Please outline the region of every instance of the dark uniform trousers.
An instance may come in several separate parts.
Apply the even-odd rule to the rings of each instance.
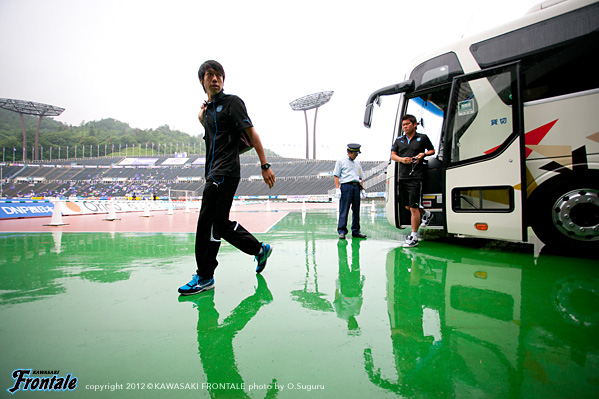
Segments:
[[[203,194],[202,203],[199,215],[196,234],[195,254],[197,266],[197,275],[206,278],[212,278],[218,263],[217,256],[222,238],[243,252],[250,255],[257,255],[261,248],[261,243],[250,233],[237,222],[229,220],[229,215],[236,189],[239,183],[239,178],[223,177],[216,177],[213,179],[207,179]]]
[[[360,183],[353,182],[351,183],[343,183],[340,185],[341,193],[339,204],[339,213],[338,228],[337,230],[339,234],[348,234],[347,223],[350,205],[352,209],[352,227],[351,225],[352,234],[358,234],[360,230]]]

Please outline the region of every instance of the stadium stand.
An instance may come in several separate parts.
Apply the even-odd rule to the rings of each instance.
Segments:
[[[168,157],[140,158],[137,165],[135,157],[93,158],[47,161],[23,164],[12,164],[8,163],[3,165],[3,196],[9,198],[32,197],[109,197],[152,196],[165,197],[169,195],[169,190],[177,190],[193,192],[193,196],[200,196],[205,182],[205,169],[203,157],[193,156],[185,159]],[[271,190],[263,183],[258,156],[241,156],[241,181],[237,192],[237,196],[280,196],[303,195],[326,195],[334,192],[333,171],[336,161],[318,160],[307,160],[287,158],[271,158],[270,162],[276,174],[277,182]],[[385,185],[384,173],[388,162],[361,161],[365,174],[365,187],[368,192],[383,192]]]

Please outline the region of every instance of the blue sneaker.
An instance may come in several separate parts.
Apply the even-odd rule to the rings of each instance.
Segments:
[[[271,255],[272,251],[272,246],[268,244],[262,244],[262,249],[260,254],[256,256],[255,257],[255,261],[256,260],[258,264],[256,269],[256,273],[261,273],[264,269],[266,267],[266,263],[269,256]]]
[[[212,278],[208,279],[204,279],[199,276],[195,274],[190,282],[185,285],[181,286],[177,291],[182,295],[191,295],[199,293],[214,288],[214,279]]]

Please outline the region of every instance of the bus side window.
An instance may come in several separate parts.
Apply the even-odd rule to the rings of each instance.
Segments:
[[[453,163],[486,156],[492,153],[508,139],[513,132],[512,107],[512,77],[510,72],[503,72],[495,75],[457,82],[457,91],[455,112],[453,124],[451,131],[452,146],[451,161]]]
[[[452,162],[457,162],[461,160],[460,153],[460,140],[475,119],[478,112],[478,105],[476,99],[468,82],[464,82],[460,87],[457,99],[457,111],[454,122],[452,135],[451,158]]]

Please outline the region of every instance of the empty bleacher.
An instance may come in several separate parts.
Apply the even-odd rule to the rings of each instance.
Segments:
[[[194,156],[184,160],[178,165],[171,164],[172,158],[161,157],[149,165],[123,165],[124,158],[90,158],[73,160],[49,161],[20,165],[10,164],[3,166],[3,197],[53,197],[58,196],[101,197],[150,196],[166,197],[171,189],[192,192],[197,196],[201,195],[205,180],[205,167],[201,162],[193,163],[200,157]],[[277,157],[269,159],[277,178],[275,186],[271,189],[263,182],[258,156],[241,156],[241,179],[237,192],[238,196],[280,196],[303,195],[328,195],[334,187],[333,172],[335,161],[319,160],[307,160]],[[362,161],[367,191],[376,192],[381,186],[380,181],[369,188],[368,181],[384,172],[386,163]]]

